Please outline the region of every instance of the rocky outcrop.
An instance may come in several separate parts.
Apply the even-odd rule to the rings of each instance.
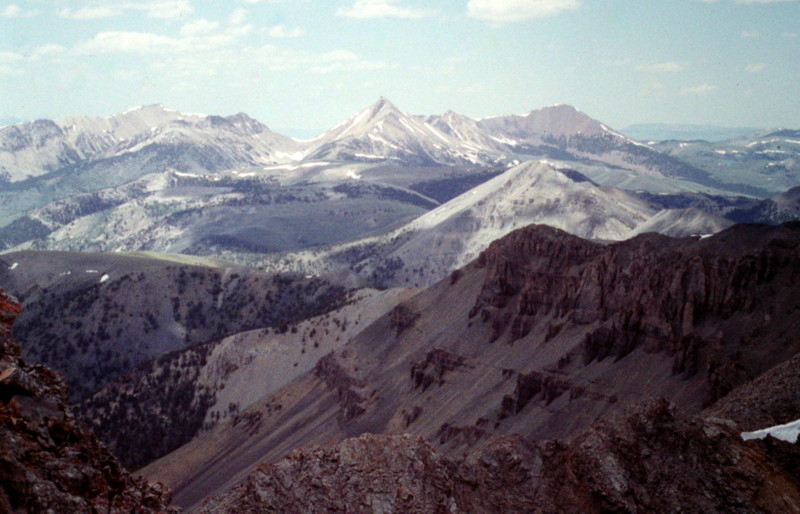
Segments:
[[[488,269],[483,288],[470,313],[471,317],[479,314],[482,321],[492,323],[493,339],[497,339],[510,325],[513,340],[523,337],[530,331],[532,318],[540,311],[551,311],[557,298],[564,298],[568,291],[578,289],[582,276],[574,273],[573,268],[589,260],[603,251],[603,246],[568,234],[560,230],[543,225],[536,225],[510,233],[500,241],[494,243],[477,258],[476,266]],[[515,313],[505,308],[518,301]],[[516,300],[522,294],[523,299]]]
[[[506,375],[516,375],[517,380],[515,388],[511,395],[504,395],[497,418],[501,419],[518,414],[533,399],[538,399],[545,407],[561,395],[568,393],[570,401],[586,396],[590,397],[595,401],[600,401],[612,404],[616,402],[616,397],[612,395],[606,395],[583,384],[573,384],[568,377],[552,373],[534,371],[526,374],[518,374],[510,370],[505,370]]]
[[[800,505],[800,482],[784,469],[767,459],[761,442],[743,442],[728,421],[685,416],[664,399],[639,406],[622,416],[595,425],[569,442],[553,441],[529,443],[517,437],[496,438],[460,460],[442,456],[420,437],[367,435],[342,441],[338,446],[296,450],[278,463],[262,465],[238,487],[203,504],[200,513],[237,512],[573,512],[797,512]],[[797,447],[781,442],[783,451],[797,455]]]
[[[416,313],[405,304],[401,304],[393,309],[390,314],[390,320],[392,328],[395,330],[396,335],[399,335],[406,330],[412,327],[415,321],[419,318],[420,314]]]
[[[685,416],[664,399],[635,407],[623,415],[603,420],[567,444],[551,444],[552,460],[545,460],[545,467],[551,466],[547,478],[551,486],[550,492],[556,500],[560,511],[615,512],[798,512],[799,505],[800,483],[768,458],[762,445],[742,442],[733,423],[721,419]],[[797,455],[797,448],[787,444],[783,447]]]
[[[76,421],[67,403],[67,388],[61,377],[44,366],[27,364],[20,356],[20,348],[10,337],[11,324],[19,311],[19,304],[0,289],[0,512],[169,512],[178,510],[170,506],[171,494],[163,484],[148,484],[144,479],[133,477],[121,467],[117,460],[95,437],[90,431]]]
[[[321,447],[294,451],[279,463],[262,465],[248,479],[229,494],[206,503],[199,512],[272,512],[298,513],[321,512],[448,512],[455,506],[450,477],[456,467],[436,452],[419,437],[403,436],[362,436],[346,440],[335,447]]]
[[[618,361],[640,346],[650,352],[665,352],[673,358],[673,373],[691,376],[702,372],[710,384],[707,404],[800,350],[797,341],[781,330],[771,342],[777,352],[758,352],[746,359],[741,358],[781,321],[793,325],[793,311],[798,305],[796,290],[800,282],[800,223],[791,223],[775,228],[739,225],[711,239],[690,238],[678,239],[647,233],[631,240],[606,246],[594,244],[548,227],[533,226],[514,233],[491,246],[476,263],[487,270],[486,282],[470,314],[491,326],[494,340],[504,336],[511,343],[527,335],[540,320],[554,319],[561,324],[589,326],[578,355],[571,356],[585,364],[610,358]]]
[[[348,371],[332,352],[319,360],[314,370],[314,374],[322,380],[329,389],[333,391],[340,406],[340,420],[345,421],[355,418],[366,411],[363,405],[364,399],[358,390],[365,385]]]
[[[433,384],[442,385],[444,382],[444,378],[447,373],[468,365],[464,357],[441,349],[435,349],[428,352],[423,360],[413,363],[411,367],[410,376],[415,389],[419,388],[423,391]]]
[[[744,431],[751,431],[792,422],[800,417],[800,352],[794,357],[770,370],[753,380],[735,389],[706,410],[707,415],[734,420]]]

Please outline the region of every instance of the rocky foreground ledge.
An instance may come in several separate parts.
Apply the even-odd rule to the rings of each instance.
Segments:
[[[800,507],[800,481],[795,467],[799,453],[795,445],[774,441],[743,442],[731,421],[683,414],[664,399],[650,401],[615,417],[600,422],[568,442],[552,441],[530,443],[517,436],[497,438],[460,460],[442,456],[419,436],[364,435],[343,441],[336,446],[296,450],[277,463],[262,464],[246,481],[228,492],[205,502],[200,513],[311,512],[429,512],[434,513],[473,512],[797,512]]]
[[[177,507],[171,507],[171,492],[161,484],[149,484],[143,479],[130,475],[88,429],[77,423],[67,403],[67,388],[61,377],[46,367],[27,364],[20,356],[20,348],[11,337],[11,326],[20,309],[19,303],[0,289],[0,512],[104,512],[178,512]]]

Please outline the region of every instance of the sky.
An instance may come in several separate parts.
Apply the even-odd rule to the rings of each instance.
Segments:
[[[449,109],[473,117],[523,113],[554,103],[568,103],[614,128],[640,123],[668,123],[800,128],[800,0],[225,0],[19,0],[0,3],[0,118],[25,120],[83,115],[110,115],[134,106],[160,103],[180,111],[225,115],[243,112],[288,135],[313,135],[335,125],[384,96],[405,111],[415,114],[441,114]]]

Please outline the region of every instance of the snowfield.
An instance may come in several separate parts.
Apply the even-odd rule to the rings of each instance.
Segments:
[[[741,433],[742,440],[763,439],[768,435],[777,439],[791,443],[797,443],[800,432],[800,419],[799,419],[789,423],[774,426],[751,432],[745,432]]]

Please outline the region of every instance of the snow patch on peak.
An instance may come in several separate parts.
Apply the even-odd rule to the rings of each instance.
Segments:
[[[141,110],[145,108],[144,106],[136,106],[127,109],[117,114],[121,115],[125,115]]]

